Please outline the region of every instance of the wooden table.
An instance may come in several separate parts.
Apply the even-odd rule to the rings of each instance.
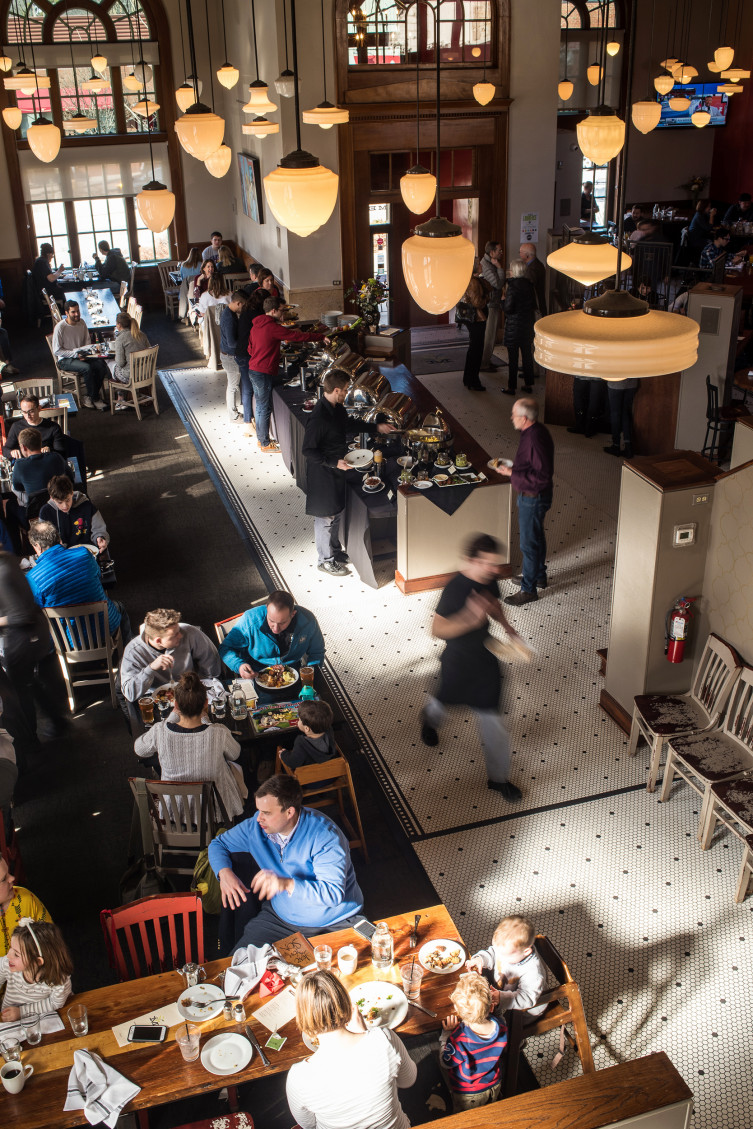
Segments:
[[[81,319],[90,331],[96,333],[114,329],[117,317],[121,310],[118,302],[109,289],[97,289],[97,298],[102,301],[103,308],[100,316],[106,319],[102,324],[94,324],[86,303],[86,295],[84,291],[72,291],[68,293],[67,300],[77,302],[80,308]]]
[[[34,1065],[34,1073],[19,1096],[3,1092],[0,1101],[4,1125],[28,1129],[58,1129],[87,1124],[83,1111],[62,1110],[75,1049],[91,1049],[143,1089],[124,1109],[131,1112],[256,1079],[267,1073],[286,1072],[293,1064],[310,1055],[293,1020],[283,1028],[287,1040],[280,1052],[265,1049],[272,1065],[265,1069],[255,1052],[246,1069],[230,1077],[209,1074],[199,1060],[186,1064],[175,1041],[176,1026],[170,1029],[164,1044],[119,1047],[110,1028],[177,999],[184,985],[178,972],[168,972],[75,995],[61,1010],[67,1030],[44,1038],[39,1047],[24,1047],[22,1061]],[[349,928],[310,939],[313,945],[326,941],[335,952],[346,943],[356,946],[359,956],[357,972],[342,979],[347,987],[379,978],[400,983],[399,965],[415,951],[408,948],[414,914],[410,913],[386,919],[394,938],[396,960],[389,975],[376,975],[370,961],[370,944]],[[425,976],[419,1002],[439,1014],[436,1020],[413,1008],[399,1030],[399,1035],[414,1035],[438,1029],[442,1016],[450,1012],[449,995],[458,981],[459,974]],[[432,938],[460,939],[460,935],[445,906],[439,905],[420,910],[419,947]],[[73,1002],[86,1005],[89,1017],[89,1035],[73,1038],[65,1014]],[[241,1031],[239,1025],[220,1017],[202,1024],[202,1044],[221,1031]],[[214,977],[230,963],[229,958],[205,964],[208,980]],[[244,1000],[246,1016],[250,1016],[263,1002],[255,991]],[[255,1020],[251,1024],[263,1048],[270,1032]]]

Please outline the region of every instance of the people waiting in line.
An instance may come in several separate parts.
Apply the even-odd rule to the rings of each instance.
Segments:
[[[107,280],[115,284],[119,287],[121,283],[130,281],[131,269],[124,257],[119,247],[112,248],[107,241],[101,240],[98,244],[98,249],[101,254],[102,258],[95,252],[94,256],[95,264],[100,279]]]
[[[507,1029],[504,1021],[493,1016],[492,991],[487,980],[476,972],[463,974],[449,998],[456,1010],[443,1018],[440,1039],[440,1066],[452,1098],[453,1112],[458,1113],[496,1102],[500,1096],[502,1085],[502,1060],[507,1044]]]
[[[201,254],[204,261],[211,261],[216,264],[218,260],[220,248],[222,244],[222,234],[215,230],[211,235],[209,244],[203,250]]]
[[[284,749],[281,758],[285,766],[292,771],[309,764],[321,764],[325,763],[338,755],[333,730],[333,713],[328,703],[322,700],[303,700],[298,707],[298,733],[291,749]]]
[[[464,364],[463,383],[466,388],[475,391],[486,391],[479,378],[484,349],[489,299],[493,292],[491,286],[482,275],[480,261],[475,259],[473,272],[461,301],[469,315],[464,323],[469,335],[469,342]]]
[[[179,610],[159,608],[147,613],[140,631],[125,648],[120,670],[122,692],[127,701],[135,702],[149,690],[176,680],[184,671],[195,670],[202,679],[219,678],[221,670],[221,662],[216,648],[210,639],[197,627],[181,621]]]
[[[505,312],[504,341],[508,355],[508,387],[502,391],[510,395],[515,394],[517,386],[518,356],[522,357],[523,391],[530,394],[535,376],[533,356],[534,327],[537,307],[536,291],[533,284],[526,275],[526,265],[521,258],[512,261],[506,287],[503,307]]]
[[[241,748],[225,725],[209,724],[207,691],[196,671],[185,671],[180,677],[174,690],[174,710],[171,716],[153,725],[137,738],[135,745],[136,756],[145,759],[157,756],[162,781],[207,781],[215,784],[227,815],[231,820],[242,814],[247,791],[240,766],[237,762]]]
[[[102,397],[103,381],[111,375],[105,361],[100,358],[89,355],[90,339],[89,330],[81,319],[79,304],[72,300],[67,300],[64,307],[65,317],[54,326],[52,343],[53,351],[59,368],[64,371],[79,373],[84,381],[86,394],[81,397],[82,406],[104,411],[106,406]]]
[[[34,921],[25,917],[14,930],[6,956],[0,956],[0,985],[5,987],[0,1016],[3,1022],[23,1020],[53,1012],[61,1008],[72,993],[71,976],[74,965],[60,929],[50,921]]]
[[[238,344],[238,333],[240,317],[248,303],[248,297],[244,290],[238,290],[233,292],[220,317],[220,362],[227,378],[226,405],[228,417],[231,422],[243,422],[242,411],[238,409],[242,404],[241,381],[241,372],[236,355]]]
[[[506,280],[505,267],[501,257],[502,253],[502,245],[496,241],[488,241],[484,253],[480,261],[481,273],[489,287],[486,311],[487,317],[480,370],[493,372],[502,367],[502,362],[497,360],[494,356],[503,290]]]
[[[363,896],[353,868],[347,837],[331,819],[319,810],[303,806],[303,791],[294,776],[280,774],[269,777],[255,792],[256,814],[211,840],[208,853],[209,862],[220,883],[223,907],[243,912],[234,916],[235,949],[272,943],[297,931],[309,937],[336,928],[344,929],[354,924],[363,907]],[[251,855],[256,871],[248,886],[234,870],[234,856],[244,853]]]
[[[417,1079],[417,1067],[398,1035],[387,1027],[373,1027],[368,1030],[358,1008],[354,1006],[344,984],[331,971],[313,971],[304,975],[296,989],[296,1019],[299,1029],[317,1048],[311,1057],[293,1065],[288,1072],[286,1090],[289,1107],[300,1129],[341,1129],[346,1126],[361,1129],[409,1129],[410,1123],[400,1104],[398,1090],[412,1086]]]
[[[275,664],[300,664],[305,658],[309,666],[323,663],[325,652],[324,638],[314,615],[307,609],[297,606],[290,592],[279,590],[271,593],[265,604],[254,607],[245,612],[239,621],[228,633],[219,648],[219,656],[230,670],[245,679],[253,679],[260,670]]]
[[[525,267],[524,277],[532,283],[536,296],[536,308],[538,316],[546,316],[547,312],[546,289],[546,268],[544,264],[537,256],[536,245],[529,242],[520,244],[519,256]]]
[[[51,523],[37,520],[30,523],[29,538],[37,558],[27,577],[37,604],[43,608],[54,608],[71,605],[104,602],[107,607],[109,629],[112,636],[120,629],[123,643],[127,644],[131,638],[131,628],[129,618],[122,603],[110,599],[103,588],[99,564],[86,546],[80,545],[67,548],[60,543],[57,529]]]
[[[150,342],[146,335],[141,329],[135,318],[125,312],[117,314],[116,323],[116,335],[114,340],[115,354],[111,378],[118,385],[130,385],[131,378],[130,359],[132,354],[150,348]],[[132,402],[127,400],[119,387],[116,402],[114,406],[116,411],[122,411],[132,406]]]
[[[39,396],[32,393],[24,392],[20,394],[19,406],[22,418],[11,423],[3,450],[3,454],[6,458],[17,459],[22,457],[19,440],[22,431],[32,428],[39,433],[41,440],[41,450],[43,454],[53,450],[62,456],[65,452],[65,439],[63,431],[55,420],[41,416]]]
[[[41,243],[39,256],[35,261],[32,268],[32,277],[37,293],[41,295],[42,290],[46,290],[47,294],[55,301],[61,304],[65,301],[65,295],[59,282],[60,277],[64,272],[66,268],[64,264],[60,264],[56,269],[52,269],[52,262],[55,256],[54,246],[48,243]]]
[[[52,476],[47,485],[49,499],[41,508],[39,514],[40,520],[46,521],[56,527],[61,545],[67,547],[80,544],[90,545],[103,552],[108,548],[110,537],[103,518],[99,510],[86,494],[75,489],[69,477],[65,474]]]

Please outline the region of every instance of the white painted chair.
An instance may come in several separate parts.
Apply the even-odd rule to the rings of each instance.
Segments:
[[[115,652],[122,654],[123,645],[120,628],[112,636],[109,628],[107,604],[103,600],[89,604],[82,604],[44,609],[67,688],[70,710],[75,711],[75,688],[109,684],[113,710],[118,708],[115,690],[117,668],[113,661]],[[81,677],[75,677],[75,669],[82,666]]]
[[[109,381],[110,410],[113,415],[116,392],[130,398],[139,420],[142,420],[141,405],[148,402],[152,402],[156,414],[160,414],[156,392],[157,358],[159,345],[140,351],[131,353],[129,358],[130,380],[128,384],[122,384],[113,380]]]

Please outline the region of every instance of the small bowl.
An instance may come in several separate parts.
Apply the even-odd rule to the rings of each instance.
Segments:
[[[364,489],[369,490],[377,490],[381,484],[381,479],[375,476],[368,476],[364,478],[363,485]]]
[[[438,486],[445,486],[450,480],[449,475],[441,474],[433,476],[433,482]]]

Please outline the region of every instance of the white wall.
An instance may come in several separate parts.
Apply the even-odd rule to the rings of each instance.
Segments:
[[[521,213],[530,211],[539,212],[539,247],[546,249],[546,230],[552,225],[554,190],[553,183],[556,158],[556,118],[560,25],[560,8],[551,0],[511,0],[510,92],[511,98],[508,161],[508,199],[507,238],[508,258],[516,257],[520,239]]]

